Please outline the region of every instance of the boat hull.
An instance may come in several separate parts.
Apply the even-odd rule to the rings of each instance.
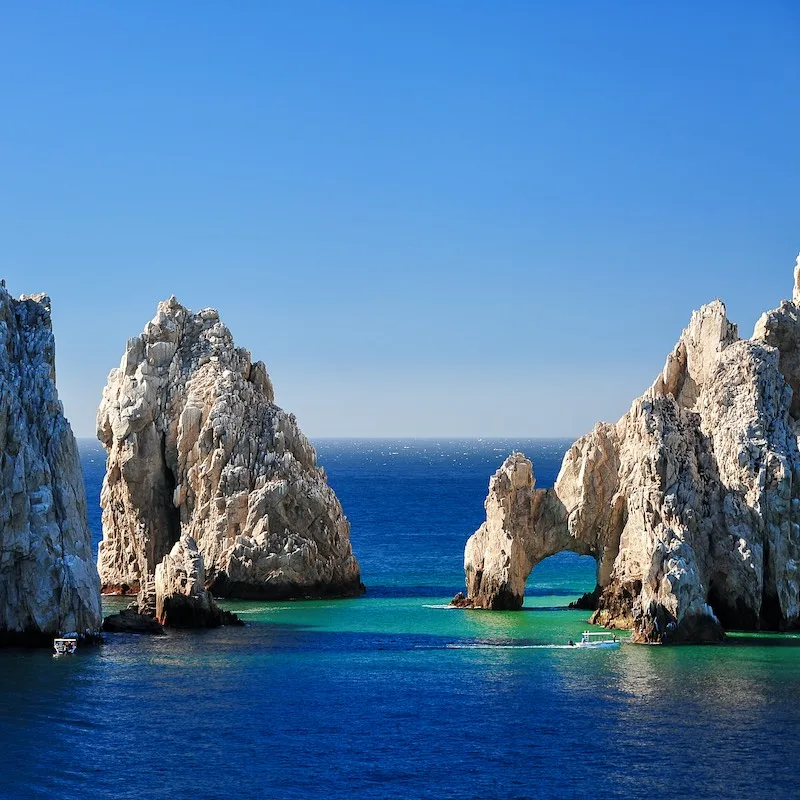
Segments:
[[[611,642],[600,642],[576,643],[574,647],[584,649],[617,649],[621,646],[619,641],[615,641]]]

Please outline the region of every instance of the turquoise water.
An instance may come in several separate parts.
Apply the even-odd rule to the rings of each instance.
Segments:
[[[481,521],[488,477],[514,446],[534,456],[540,485],[552,484],[566,441],[379,442],[318,442],[321,459],[353,525],[352,538],[369,592],[364,597],[342,601],[226,603],[249,623],[245,628],[172,633],[164,638],[109,636],[105,645],[59,660],[41,652],[7,651],[0,654],[0,735],[5,751],[0,797],[49,797],[65,788],[73,797],[143,798],[191,797],[378,798],[678,797],[799,797],[795,771],[800,731],[800,636],[734,636],[726,646],[665,648],[624,645],[617,651],[579,651],[559,647],[585,629],[586,612],[566,610],[567,602],[594,586],[594,563],[569,553],[546,560],[533,571],[522,613],[497,613],[440,608],[462,587],[463,542]],[[98,495],[104,461],[94,446],[81,443],[89,497]],[[99,516],[93,507],[91,525],[99,536]]]

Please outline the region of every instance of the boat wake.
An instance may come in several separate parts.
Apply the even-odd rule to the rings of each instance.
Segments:
[[[583,649],[572,645],[548,644],[477,644],[451,644],[445,645],[445,649],[495,649],[514,650],[518,649],[522,650],[533,649],[561,649],[572,650]]]

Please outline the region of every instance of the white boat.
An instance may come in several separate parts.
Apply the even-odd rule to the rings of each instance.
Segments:
[[[78,640],[75,638],[56,638],[53,643],[54,651],[54,656],[69,655],[74,654],[77,649]]]
[[[602,649],[618,649],[620,646],[620,641],[615,633],[583,631],[580,641],[576,642],[570,640],[568,644],[577,648]]]

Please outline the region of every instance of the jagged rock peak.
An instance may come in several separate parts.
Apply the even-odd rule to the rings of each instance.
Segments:
[[[172,297],[161,304],[141,335],[128,340],[119,368],[111,371],[97,418],[98,437],[108,452],[107,470],[101,496],[104,535],[97,562],[104,591],[134,593],[154,578],[157,566],[184,534],[192,537],[203,557],[206,587],[218,595],[271,598],[354,594],[362,591],[358,564],[351,551],[348,523],[322,469],[317,466],[315,450],[297,426],[296,419],[275,405],[273,387],[263,362],[252,362],[248,351],[235,346],[232,336],[214,308],[192,313]]]
[[[634,642],[718,641],[726,628],[779,630],[800,626],[800,455],[797,435],[800,428],[800,308],[792,301],[762,315],[751,340],[740,340],[719,300],[695,312],[655,383],[615,425],[601,423],[569,448],[553,489],[535,489],[532,464],[517,453],[512,455],[490,481],[486,521],[468,541],[465,551],[466,604],[489,608],[520,608],[526,580],[533,565],[563,549],[594,556],[597,562],[597,607],[592,621],[612,627],[632,629]]]
[[[101,627],[99,582],[92,556],[84,485],[76,443],[55,389],[55,347],[50,314],[50,298],[43,294],[13,298],[3,284],[0,288],[0,493],[0,643],[51,644],[54,636],[72,632],[83,638],[95,638]]]
[[[676,346],[668,356],[662,372],[651,387],[651,391],[654,396],[672,395],[682,408],[692,409],[716,362],[720,352],[739,338],[737,326],[728,321],[724,304],[718,299],[694,311]]]

